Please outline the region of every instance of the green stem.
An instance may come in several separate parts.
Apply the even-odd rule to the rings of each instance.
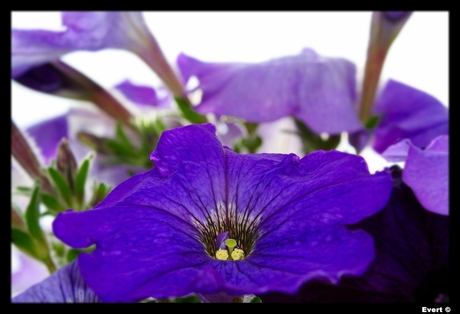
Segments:
[[[87,92],[89,99],[97,105],[97,107],[116,120],[119,121],[131,129],[135,129],[131,123],[134,117],[126,108],[107,91],[98,84],[80,72],[62,61],[53,61],[52,63],[54,67],[67,77],[75,84]]]
[[[43,261],[45,264],[50,274],[53,274],[57,269],[57,268],[54,263],[48,255],[48,258]]]

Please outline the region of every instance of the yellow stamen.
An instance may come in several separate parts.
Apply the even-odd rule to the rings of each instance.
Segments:
[[[229,256],[228,251],[224,249],[219,249],[216,253],[216,258],[219,260],[227,260]]]
[[[244,251],[240,249],[236,248],[232,251],[231,256],[231,258],[236,261],[236,260],[240,260],[244,258]]]

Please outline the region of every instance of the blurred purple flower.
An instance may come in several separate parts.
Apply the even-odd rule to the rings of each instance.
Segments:
[[[43,280],[49,275],[49,271],[47,269],[44,264],[39,261],[28,256],[20,251],[12,244],[11,254],[14,258],[12,261],[11,286],[11,293],[13,297],[24,291],[29,288],[33,285],[38,283]]]
[[[57,148],[62,138],[68,139],[71,150],[78,163],[92,150],[77,139],[77,133],[83,131],[93,133],[99,136],[106,137],[110,136],[114,133],[115,123],[110,119],[93,110],[78,108],[71,108],[66,114],[42,121],[28,128],[26,132],[34,141],[41,154],[40,159],[44,161],[44,166],[49,166],[51,159],[56,159]],[[129,171],[139,172],[139,167],[121,166],[114,167],[104,162],[104,156],[97,155],[92,164],[89,175],[109,185],[114,186],[120,183],[130,177]]]
[[[373,108],[373,115],[380,115],[380,120],[376,128],[373,131],[363,130],[350,135],[350,143],[360,152],[368,142],[370,137],[373,135],[372,146],[378,153],[382,153],[391,145],[395,144],[400,141],[406,139],[410,140],[415,146],[422,148],[427,147],[432,140],[438,136],[448,134],[449,125],[448,110],[445,106],[432,96],[422,91],[393,80],[389,80],[377,98]]]
[[[141,12],[92,12],[85,11],[81,12],[62,12],[62,21],[66,29],[62,31],[34,30],[12,30],[12,66],[11,73],[13,78],[32,88],[39,90],[43,88],[60,86],[65,83],[57,71],[52,66],[46,66],[58,60],[65,54],[78,50],[95,51],[109,48],[124,49],[133,52],[143,59],[162,80],[174,94],[179,95],[183,93],[183,88],[164,56],[158,44],[146,25]]]
[[[76,262],[73,262],[62,267],[46,279],[30,288],[12,299],[12,303],[100,303],[100,300],[86,284],[81,275]]]
[[[192,293],[212,294],[223,292],[230,296],[275,291],[294,293],[304,283],[315,278],[323,278],[335,284],[344,274],[357,275],[363,274],[374,257],[373,240],[368,234],[360,230],[350,231],[344,226],[356,223],[384,207],[390,195],[392,181],[388,172],[380,172],[370,176],[365,160],[358,156],[334,151],[317,151],[301,159],[293,154],[237,154],[221,144],[215,135],[215,127],[210,124],[187,126],[163,132],[156,150],[150,155],[156,166],[147,172],[136,175],[122,183],[92,210],[81,212],[69,211],[58,215],[53,225],[54,234],[65,243],[77,249],[97,244],[93,253],[79,255],[78,262],[82,275],[88,284],[102,300],[108,302],[136,302],[148,297],[161,298],[186,295]],[[243,260],[216,260],[216,241],[220,233],[226,232],[244,252]]]
[[[449,136],[445,135],[436,138],[423,150],[412,144],[408,139],[391,146],[381,154],[383,157],[392,162],[406,161],[402,177],[403,181],[411,188],[423,207],[432,212],[444,215],[449,215],[449,205],[449,178],[448,171],[449,166],[448,162],[449,152],[448,144]]]
[[[159,97],[156,90],[149,86],[141,85],[132,83],[130,80],[126,80],[113,87],[121,92],[124,96],[135,104],[141,106],[160,108],[167,108],[171,107],[172,98],[169,92],[163,97]]]
[[[330,134],[337,134],[343,131],[353,132],[362,128],[354,106],[356,95],[355,77],[356,73],[355,65],[345,59],[320,57],[312,49],[304,49],[300,55],[274,59],[266,62],[254,64],[238,63],[207,63],[182,54],[178,56],[177,63],[185,82],[195,75],[199,81],[199,87],[203,92],[200,104],[194,108],[201,113],[213,113],[217,115],[225,115],[237,117],[252,122],[268,122],[292,115],[301,120],[317,133],[326,132]]]

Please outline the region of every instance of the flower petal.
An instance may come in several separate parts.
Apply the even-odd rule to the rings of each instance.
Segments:
[[[387,147],[404,139],[410,139],[413,144],[418,147],[424,148],[436,137],[441,135],[448,134],[448,109],[432,96],[402,83],[390,79],[377,99],[374,109],[375,114],[382,115],[379,124],[374,132],[375,136],[373,147],[377,152],[382,153]]]
[[[448,200],[449,196],[448,187],[449,178],[448,173],[448,158],[449,154],[448,149],[448,135],[444,135],[436,138],[423,150],[415,146],[407,139],[388,147],[381,155],[389,161],[396,162],[405,161],[403,176],[403,181],[413,190],[419,201],[427,210],[444,215],[448,215]]]
[[[345,131],[356,131],[362,128],[353,105],[356,97],[355,92],[355,74],[356,70],[354,64],[344,59],[320,57],[313,50],[305,49],[300,55],[275,59],[266,62],[255,64],[233,63],[206,63],[183,54],[179,55],[177,62],[185,82],[192,76],[196,76],[200,83],[199,87],[203,92],[201,103],[196,108],[198,112],[233,116],[253,122],[270,122],[286,116],[294,115],[303,121],[316,133],[324,132],[335,134]]]
[[[403,173],[403,181],[411,188],[422,205],[428,210],[432,212],[444,215],[449,215],[449,189],[448,185],[449,181],[448,167],[448,135],[436,138],[424,151],[411,145],[409,149],[408,154]]]

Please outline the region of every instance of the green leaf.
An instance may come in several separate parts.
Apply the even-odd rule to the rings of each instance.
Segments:
[[[58,257],[63,257],[65,253],[65,247],[63,243],[59,241],[54,241],[50,243],[53,250]]]
[[[255,296],[249,303],[262,303],[261,299],[259,297]]]
[[[43,232],[39,224],[40,212],[39,208],[40,204],[40,187],[38,183],[33,191],[30,201],[26,209],[25,214],[26,225],[31,236],[35,239],[40,243],[46,245],[46,240]]]
[[[132,145],[132,141],[127,137],[121,125],[121,123],[117,123],[116,128],[116,136],[125,147],[129,149],[134,150],[134,146]]]
[[[76,199],[79,206],[81,207],[83,203],[84,199],[85,185],[87,177],[89,171],[90,161],[89,159],[85,159],[79,168],[76,176],[75,185]]]
[[[191,295],[191,296],[179,298],[175,298],[174,301],[174,303],[202,303],[202,301],[195,295]]]
[[[207,118],[205,116],[201,115],[193,110],[191,106],[187,101],[182,98],[175,96],[175,100],[184,118],[188,120],[190,122],[196,124],[206,123],[207,122]]]
[[[372,130],[377,127],[377,126],[380,121],[380,117],[382,117],[378,115],[374,115],[369,118],[365,124],[365,128],[368,130]]]
[[[327,150],[331,150],[337,148],[337,147],[340,143],[341,139],[341,134],[337,134],[339,135],[331,135],[327,140],[323,141],[321,149]]]
[[[16,189],[16,193],[22,195],[30,196],[32,193],[32,188],[23,186],[17,186]]]
[[[107,140],[106,143],[107,147],[108,147],[113,150],[115,154],[117,154],[121,156],[127,156],[131,157],[136,155],[133,152],[133,148],[129,146],[127,146],[123,143],[121,143],[115,140]]]
[[[37,258],[37,254],[34,241],[30,235],[24,231],[21,230],[13,227],[12,229],[11,227],[11,237],[12,243],[16,245],[20,250],[29,255],[33,257]]]
[[[93,207],[96,205],[105,198],[106,195],[110,192],[111,188],[110,186],[106,186],[105,184],[101,182],[94,190],[93,195],[93,197],[90,203],[90,206]]]
[[[80,250],[74,249],[70,249],[68,252],[66,257],[67,263],[69,263],[75,260],[82,251]]]
[[[67,206],[72,207],[73,207],[72,193],[69,185],[59,172],[55,169],[50,167],[48,171],[53,182],[58,189],[59,192],[62,197],[66,203]]]
[[[42,194],[41,192],[41,200],[43,203],[50,211],[55,212],[60,212],[64,210],[65,208],[58,200],[57,198],[52,195],[48,194],[43,192]]]
[[[262,140],[260,136],[254,136],[256,137],[251,137],[242,139],[241,144],[245,147],[247,148],[250,153],[255,153],[257,150],[262,144]]]

